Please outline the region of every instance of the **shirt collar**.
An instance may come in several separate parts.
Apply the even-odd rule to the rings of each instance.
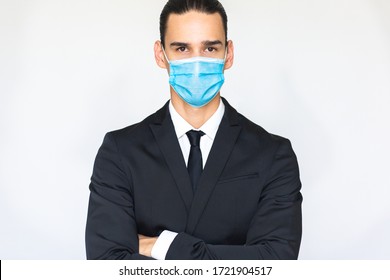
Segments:
[[[220,103],[215,113],[211,116],[209,120],[198,129],[193,128],[189,123],[184,120],[175,109],[172,104],[172,102],[169,103],[169,110],[176,134],[179,139],[186,134],[189,130],[200,130],[204,132],[206,136],[213,140],[214,140],[219,126],[224,114],[225,109],[225,105],[223,103],[220,99]]]

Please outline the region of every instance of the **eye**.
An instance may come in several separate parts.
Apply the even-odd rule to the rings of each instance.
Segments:
[[[186,51],[186,47],[182,46],[184,47],[180,47],[176,49],[178,52],[185,52]]]
[[[206,50],[206,52],[215,52],[216,50],[216,48],[212,47],[208,47]]]

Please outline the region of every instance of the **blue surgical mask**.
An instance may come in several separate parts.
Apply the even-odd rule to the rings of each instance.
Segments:
[[[224,82],[224,75],[223,73],[226,56],[225,59],[220,59],[204,57],[196,57],[185,59],[169,61],[164,50],[164,54],[170,66],[169,76],[169,83],[175,91],[185,102],[194,107],[202,107],[209,103],[219,92]]]

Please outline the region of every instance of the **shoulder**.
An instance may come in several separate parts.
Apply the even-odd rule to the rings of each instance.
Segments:
[[[161,122],[161,119],[164,119],[168,113],[167,104],[165,104],[162,108],[147,117],[143,120],[137,123],[132,124],[126,127],[108,132],[105,137],[106,138],[114,140],[118,145],[120,144],[139,143],[143,143],[154,137],[153,136],[150,127],[153,124]]]
[[[286,157],[290,158],[296,161],[296,156],[293,150],[290,140],[282,136],[271,133],[266,130],[261,126],[257,124],[243,116],[244,115],[239,114],[239,122],[241,126],[241,146],[247,146],[246,149],[250,149],[252,152],[262,156],[263,158],[267,158],[271,161],[281,157],[283,158]]]
[[[226,99],[222,98],[225,105],[225,120],[231,125],[237,125],[241,127],[240,139],[247,145],[251,146],[253,148],[258,148],[262,150],[267,150],[269,151],[274,149],[281,145],[290,145],[290,141],[286,138],[269,132],[258,124],[250,120],[240,113],[233,107],[228,103]]]
[[[269,132],[264,128],[258,124],[250,120],[241,114],[237,112],[238,118],[239,124],[240,124],[242,128],[242,132],[249,137],[251,137],[260,141],[276,145],[280,145],[281,143],[290,142],[288,139],[282,136],[274,134],[270,132]]]
[[[246,134],[249,137],[257,138],[257,139],[276,143],[288,141],[288,139],[278,135],[270,133],[261,126],[245,117],[244,115],[238,112],[235,108],[231,106],[225,98],[221,98],[225,106],[225,114],[224,116],[230,125],[239,125],[242,129],[242,133]]]
[[[298,161],[290,140],[282,136],[270,133],[262,127],[238,113],[238,120],[241,127],[240,142],[241,151],[259,158],[262,166],[267,166],[269,173],[269,177],[271,181],[281,175],[288,175],[295,180],[299,181],[299,172]]]

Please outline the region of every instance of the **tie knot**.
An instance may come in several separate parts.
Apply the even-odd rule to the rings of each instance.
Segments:
[[[201,131],[191,130],[186,133],[186,134],[188,138],[191,145],[192,146],[199,146],[200,144],[200,139],[205,133]]]

